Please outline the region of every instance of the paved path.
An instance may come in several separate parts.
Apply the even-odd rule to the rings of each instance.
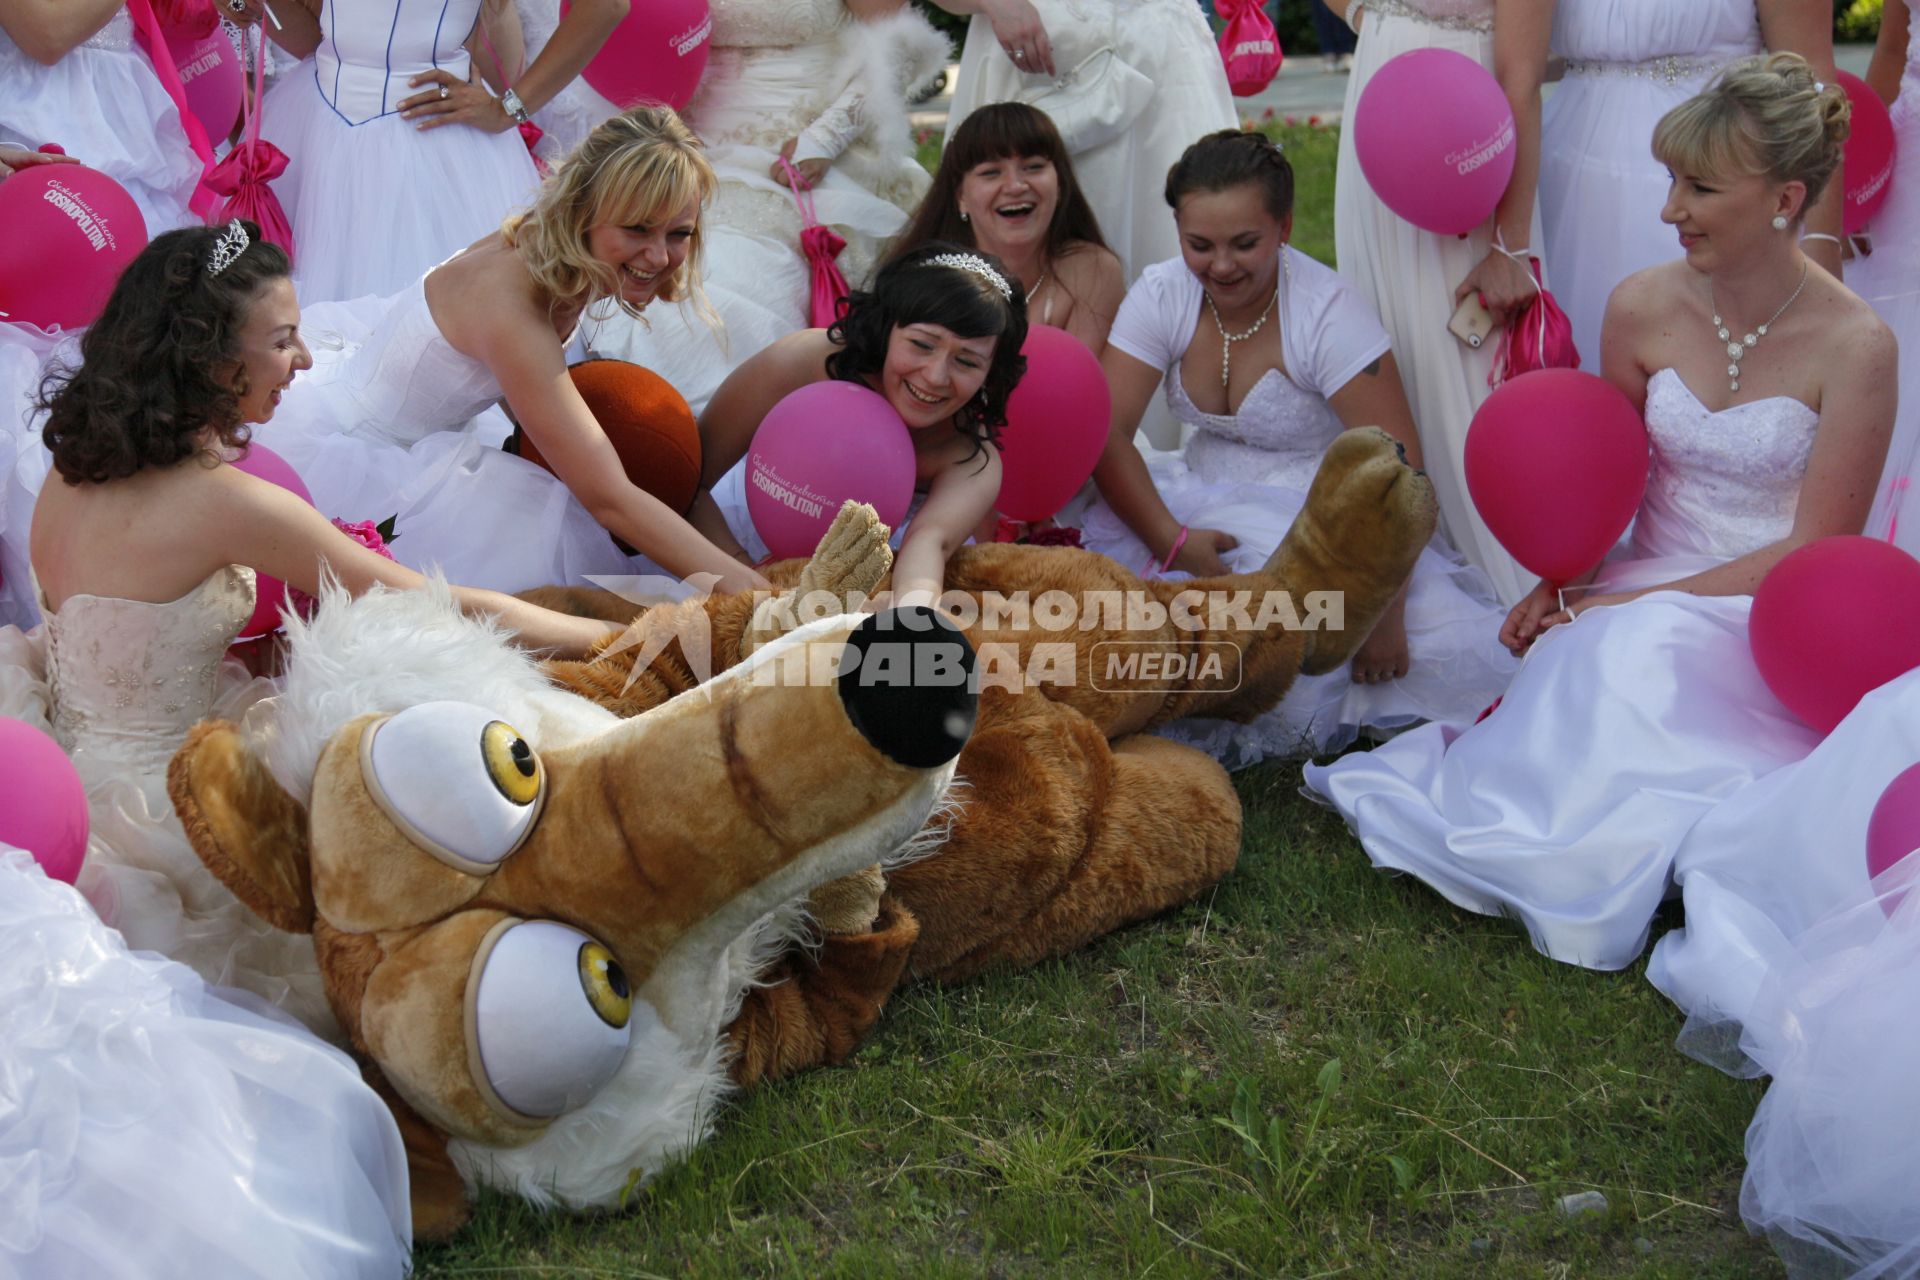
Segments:
[[[1268,108],[1279,117],[1319,115],[1324,123],[1337,122],[1342,112],[1348,79],[1347,74],[1324,72],[1324,61],[1316,53],[1287,58],[1275,79],[1262,94],[1236,100],[1242,116],[1259,119]],[[950,92],[944,92],[912,111],[912,127],[945,130]],[[1864,77],[1873,50],[1870,44],[1839,45],[1835,57],[1840,68]],[[948,69],[948,87],[957,80],[957,65]]]

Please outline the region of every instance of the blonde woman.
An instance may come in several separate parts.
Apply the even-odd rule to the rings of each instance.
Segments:
[[[533,206],[389,299],[315,308],[304,328],[319,367],[290,388],[285,408],[259,438],[299,469],[323,513],[354,519],[397,517],[396,555],[417,568],[436,563],[454,580],[506,590],[639,569],[615,548],[610,532],[675,577],[712,574],[719,590],[748,589],[765,583],[626,476],[607,436],[567,376],[564,346],[590,303],[638,316],[651,302],[697,298],[703,203],[713,191],[714,175],[693,136],[669,108],[641,106],[597,127],[541,187]],[[552,473],[495,449],[508,427],[494,405],[503,404],[552,468]]]

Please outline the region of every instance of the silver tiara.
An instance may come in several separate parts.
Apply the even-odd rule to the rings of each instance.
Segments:
[[[1008,282],[984,259],[974,254],[966,253],[943,253],[928,260],[931,265],[958,269],[972,273],[990,282],[1006,301],[1011,302],[1013,294]]]
[[[215,244],[207,268],[209,276],[217,276],[239,258],[250,245],[250,239],[241,221],[236,218],[228,223],[224,232]]]

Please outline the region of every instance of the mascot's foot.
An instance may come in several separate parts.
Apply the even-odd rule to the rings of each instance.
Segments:
[[[874,594],[891,569],[890,531],[870,505],[849,501],[844,504],[810,558],[800,570],[791,589],[760,604],[741,637],[740,650],[743,657],[807,619],[857,609]]]

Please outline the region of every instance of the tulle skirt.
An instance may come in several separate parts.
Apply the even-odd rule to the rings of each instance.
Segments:
[[[28,854],[0,844],[0,1273],[50,1280],[148,1280],[161,1277],[394,1277],[408,1267],[411,1226],[405,1153],[391,1113],[348,1057],[296,1025],[215,993],[186,967],[129,949],[72,888],[47,879]]]
[[[1234,770],[1269,757],[1297,758],[1339,750],[1362,733],[1383,734],[1425,720],[1471,719],[1504,691],[1517,664],[1497,639],[1504,612],[1493,600],[1485,576],[1451,558],[1437,542],[1422,552],[1411,579],[1405,610],[1411,665],[1405,678],[1378,684],[1357,684],[1346,667],[1320,676],[1300,676],[1280,704],[1251,724],[1196,719],[1176,723],[1158,731],[1209,753]],[[1211,484],[1189,471],[1180,455],[1156,452],[1149,464],[1155,484],[1174,517],[1185,524],[1221,529],[1234,535],[1241,544],[1224,557],[1233,572],[1257,571],[1277,547],[1306,501],[1304,493],[1272,484]],[[1094,502],[1081,521],[1083,545],[1137,572],[1148,569],[1154,557],[1104,502]]]
[[[261,134],[289,156],[288,169],[271,184],[288,216],[295,238],[294,281],[301,305],[391,294],[409,285],[436,264],[497,229],[504,217],[530,203],[540,179],[519,132],[510,129],[496,135],[459,124],[422,131],[395,113],[352,126],[321,97],[310,60],[277,81],[265,97]]]
[[[1536,641],[1498,707],[1481,722],[1423,725],[1372,751],[1306,769],[1307,786],[1339,810],[1376,866],[1417,876],[1449,901],[1481,914],[1514,916],[1526,926],[1537,949],[1556,959],[1597,969],[1623,969],[1641,953],[1682,842],[1702,818],[1748,785],[1812,750],[1819,736],[1795,719],[1765,686],[1752,660],[1746,631],[1751,597],[1703,597],[1660,591],[1623,605],[1590,609]]]

